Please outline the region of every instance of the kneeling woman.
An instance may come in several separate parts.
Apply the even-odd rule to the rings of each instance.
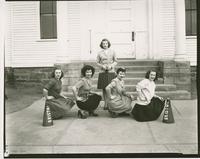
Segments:
[[[157,73],[154,71],[151,70],[147,72],[145,78],[147,79],[144,79],[141,81],[136,85],[137,95],[137,100],[132,112],[133,117],[138,121],[152,121],[157,119],[160,115],[164,107],[164,102],[163,98],[159,97],[160,96],[155,95],[155,90],[156,86],[154,81],[157,80]]]
[[[45,105],[48,105],[50,109],[52,117],[52,119],[58,119],[63,117],[75,104],[72,99],[66,97],[62,95],[61,94],[61,89],[62,85],[61,78],[63,77],[63,73],[60,68],[55,68],[53,72],[52,73],[52,79],[45,85],[43,89],[43,93],[46,99]]]
[[[128,94],[125,90],[124,86],[124,82],[123,77],[124,79],[126,70],[123,68],[118,68],[116,72],[117,73],[117,77],[111,81],[111,83],[106,87],[106,91],[108,96],[108,109],[112,117],[116,117],[121,114],[128,114],[130,113],[132,109],[131,104],[133,97],[132,95]]]
[[[91,78],[93,77],[95,70],[92,66],[88,65],[86,65],[81,69],[81,73],[83,77],[72,87],[72,90],[76,100],[77,105],[80,109],[78,112],[78,117],[83,119],[87,118],[88,114],[92,116],[98,116],[98,114],[94,113],[95,110],[98,106],[101,100],[101,96],[96,94],[91,91],[92,89],[92,82]]]

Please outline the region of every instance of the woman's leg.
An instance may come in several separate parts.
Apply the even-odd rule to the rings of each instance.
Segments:
[[[91,97],[90,95],[88,100],[87,103],[89,107],[88,106],[88,111],[90,116],[98,116],[97,112],[96,114],[95,111],[99,105],[100,102],[102,98],[101,96],[94,93],[93,95],[92,93]]]
[[[107,90],[103,89],[103,94],[104,104],[105,102],[104,106],[104,110],[108,110],[108,107],[107,102],[108,104],[106,91]]]

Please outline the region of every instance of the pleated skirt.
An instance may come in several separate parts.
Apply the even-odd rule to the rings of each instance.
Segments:
[[[117,96],[115,96],[117,97],[113,99],[108,101],[108,109],[112,112],[117,113],[121,113],[125,112],[126,113],[130,113],[132,109],[131,104],[131,99],[125,96],[119,96],[121,95]]]
[[[159,117],[163,110],[164,106],[164,101],[162,101],[158,98],[154,97],[150,100],[152,101],[147,105],[143,105],[135,104],[134,109],[133,107],[131,114],[132,112],[132,114],[135,119],[135,120],[143,122],[144,121],[151,121],[155,120]]]
[[[76,101],[77,105],[81,110],[85,110],[89,112],[91,112],[95,110],[98,106],[101,100],[101,96],[96,94],[93,94],[87,97],[89,98],[85,101],[84,102],[80,101]]]
[[[101,72],[103,73],[99,73],[97,87],[99,89],[105,89],[106,86],[111,83],[112,79],[114,79],[116,77],[116,73],[114,72]]]
[[[47,105],[50,109],[52,115],[52,119],[58,119],[63,117],[75,104],[75,103],[72,99],[68,98],[67,99],[63,98],[55,98],[57,99],[52,99],[46,100],[45,105]]]

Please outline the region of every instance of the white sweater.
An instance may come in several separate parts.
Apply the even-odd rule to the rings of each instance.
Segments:
[[[138,83],[137,82],[136,89],[137,93],[138,97],[137,95],[137,99],[136,103],[142,105],[148,105],[150,102],[152,98],[155,94],[155,90],[156,86],[154,81],[150,81],[149,79],[143,79],[143,80]]]

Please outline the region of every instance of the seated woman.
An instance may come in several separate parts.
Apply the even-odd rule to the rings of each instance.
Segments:
[[[117,77],[112,80],[110,84],[106,87],[106,91],[108,96],[108,109],[111,115],[111,117],[116,117],[121,114],[127,114],[131,113],[132,108],[131,106],[131,102],[133,98],[133,96],[129,94],[125,91],[124,84],[124,80],[122,79],[126,76],[125,75],[126,70],[123,68],[118,68],[116,72],[117,73]]]
[[[156,86],[154,81],[157,80],[157,73],[154,71],[151,70],[147,72],[145,76],[146,79],[144,79],[141,81],[136,85],[137,95],[138,95],[137,98],[136,103],[131,113],[135,119],[135,120],[140,121],[149,121],[156,120],[160,115],[164,107],[164,102],[163,98],[159,97],[160,96],[155,95],[155,90]]]
[[[75,104],[72,99],[68,98],[63,95],[61,95],[62,82],[61,79],[63,77],[63,73],[60,68],[55,68],[51,75],[52,77],[48,83],[44,86],[43,91],[44,96],[46,99],[45,105],[48,105],[50,109],[52,117],[52,119],[59,119],[63,117]]]
[[[72,90],[76,100],[77,105],[80,109],[78,112],[78,117],[83,119],[87,118],[88,114],[92,116],[98,116],[98,114],[94,113],[95,110],[98,106],[101,100],[101,96],[97,94],[92,92],[92,82],[91,78],[93,77],[95,70],[92,66],[88,65],[86,65],[81,69],[81,73],[83,77],[72,87]]]

